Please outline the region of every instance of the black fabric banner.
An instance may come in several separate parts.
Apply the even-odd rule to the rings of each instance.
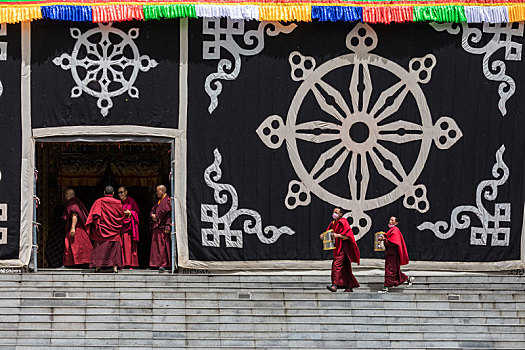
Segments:
[[[156,127],[176,128],[178,123],[179,87],[179,20],[138,22],[128,22],[104,24],[61,22],[43,20],[32,23],[32,124],[34,128],[87,125],[132,125]]]
[[[1,24],[0,30],[0,141],[0,260],[19,259],[20,229],[21,174],[21,150],[22,146],[21,135],[20,77],[21,57],[21,25],[11,25]]]
[[[373,251],[374,232],[386,231],[389,217],[398,216],[411,261],[444,262],[467,262],[495,262],[520,260],[524,213],[525,125],[523,121],[525,78],[522,61],[523,25],[443,25],[433,24],[373,25],[340,23],[305,23],[274,26],[256,22],[217,20],[193,20],[189,27],[188,185],[187,192],[189,260],[205,261],[323,260],[332,256],[323,250],[319,236],[329,224],[333,207],[342,207],[352,223],[363,258],[383,258],[383,253]]]

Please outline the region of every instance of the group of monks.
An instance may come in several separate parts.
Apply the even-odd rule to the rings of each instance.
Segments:
[[[65,196],[67,203],[64,211],[63,218],[66,223],[65,247],[63,261],[65,267],[83,266],[88,264],[98,272],[104,267],[112,267],[114,274],[124,267],[132,268],[139,266],[137,250],[137,243],[139,239],[139,208],[136,202],[128,195],[126,187],[122,186],[118,188],[118,200],[114,196],[114,189],[111,185],[104,188],[104,196],[96,200],[89,213],[80,199],[76,198],[74,189],[66,189]],[[150,267],[162,270],[171,266],[171,202],[164,185],[160,185],[155,188],[157,201],[151,210],[150,214],[152,237],[149,263]]]
[[[334,259],[333,257],[331,276],[332,283],[326,287],[332,292],[336,292],[338,288],[345,288],[344,292],[351,292],[356,288],[360,286],[352,272],[351,263],[353,262],[360,263],[360,252],[358,247],[351,227],[339,208],[335,208],[332,214],[333,221],[330,223],[327,230],[332,230],[335,240]],[[385,272],[384,287],[378,293],[388,293],[389,288],[398,286],[406,282],[410,287],[416,278],[409,277],[402,272],[400,266],[408,264],[409,260],[407,251],[404,239],[398,227],[399,221],[398,217],[392,216],[389,220],[389,229],[385,235],[381,235],[379,239],[385,242]],[[323,235],[319,236],[322,240]]]

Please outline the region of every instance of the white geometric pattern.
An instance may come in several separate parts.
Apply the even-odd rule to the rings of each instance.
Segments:
[[[258,29],[249,31],[244,34],[244,20],[240,20],[226,19],[226,27],[221,27],[221,18],[205,18],[203,21],[203,34],[212,35],[214,40],[203,41],[203,60],[213,60],[220,59],[217,68],[217,72],[209,74],[205,82],[205,91],[209,95],[211,100],[208,109],[210,114],[215,110],[218,105],[218,97],[222,91],[222,84],[219,80],[235,80],[239,75],[241,68],[241,55],[246,56],[251,56],[256,55],[264,49],[264,33],[266,27],[273,26],[274,29],[268,28],[265,33],[270,36],[276,36],[281,33],[287,34],[291,32],[296,28],[296,24],[283,25],[276,22],[260,22]],[[221,49],[223,48],[233,56],[233,60],[225,58],[221,58]],[[235,41],[234,36],[239,36],[243,34],[243,46],[247,46],[252,48],[246,48],[242,47]]]
[[[84,92],[98,99],[97,106],[104,117],[108,114],[109,110],[113,105],[112,98],[127,92],[130,97],[139,99],[139,90],[133,86],[137,77],[139,70],[145,72],[157,66],[157,62],[146,55],[140,55],[138,48],[134,41],[139,35],[139,28],[131,28],[127,34],[117,28],[113,28],[111,22],[106,25],[102,24],[83,33],[77,28],[70,28],[71,36],[77,40],[71,54],[63,54],[52,61],[64,70],[70,70],[76,85],[71,91],[71,98],[77,98]]]
[[[502,145],[496,153],[496,162],[492,169],[492,174],[495,179],[481,181],[478,185],[476,191],[476,206],[466,205],[459,206],[454,209],[451,214],[451,225],[449,230],[448,223],[444,221],[439,221],[434,224],[430,222],[424,222],[418,226],[419,231],[428,230],[433,231],[436,236],[441,239],[448,239],[454,235],[456,230],[466,229],[471,226],[471,220],[467,213],[478,218],[481,223],[481,227],[471,227],[470,244],[473,245],[487,245],[489,234],[491,237],[490,246],[508,246],[510,239],[511,203],[495,203],[494,208],[494,215],[490,214],[483,204],[483,199],[487,201],[495,201],[498,195],[498,187],[505,184],[510,174],[509,169],[503,160],[503,154],[506,146]],[[503,221],[510,225],[506,227],[499,226]]]
[[[378,43],[378,36],[368,24],[358,23],[347,36],[346,45],[353,53],[333,58],[318,67],[314,59],[295,51],[290,53],[291,79],[302,82],[291,103],[286,120],[277,115],[269,116],[256,131],[263,143],[269,148],[276,149],[285,143],[289,158],[299,179],[290,181],[285,204],[288,209],[309,205],[312,193],[325,202],[352,211],[346,214],[352,226],[360,229],[355,239],[360,239],[371,229],[372,220],[365,212],[388,205],[401,197],[405,207],[424,213],[430,208],[425,185],[415,183],[424,168],[433,142],[439,149],[448,149],[462,137],[462,132],[451,117],[442,117],[434,124],[421,85],[429,82],[437,60],[432,54],[410,60],[408,70],[385,58],[372,53]],[[404,166],[396,154],[388,149],[387,144],[403,144],[418,141],[420,150],[415,164]],[[331,142],[327,150],[322,153],[313,167],[307,167],[303,162],[298,140],[316,144]],[[325,188],[322,182],[341,171],[348,180],[349,193],[343,197]],[[369,188],[375,188],[369,167],[374,167],[377,173],[394,185],[394,190],[369,199]],[[409,95],[416,101],[418,122],[400,120],[403,116],[396,113]],[[370,69],[395,77],[395,83],[378,94],[373,89],[379,89],[379,84],[373,84]],[[307,96],[314,98],[323,113],[326,120],[300,121],[316,115],[301,106]],[[350,78],[346,92],[329,84],[330,76],[348,74]],[[353,139],[351,132],[356,127],[366,130],[366,137],[362,139]],[[349,159],[349,167],[343,171],[343,166]],[[350,94],[350,104],[344,96]],[[375,101],[371,100],[373,95],[378,96]]]
[[[5,203],[0,203],[0,222],[6,222],[7,220],[7,204]],[[3,244],[7,244],[7,228],[3,227],[0,227],[0,245]],[[0,173],[0,177],[1,179],[1,175]]]
[[[0,61],[7,61],[7,48],[8,42],[0,42]],[[7,222],[7,203],[0,203],[0,222]],[[3,227],[0,227],[0,244],[7,244],[7,228]],[[7,24],[0,24],[0,36],[7,36]],[[4,90],[2,82],[0,80],[0,96],[2,96]],[[2,173],[0,169],[0,182],[2,179]]]
[[[259,213],[250,209],[238,209],[238,197],[237,192],[232,185],[218,183],[222,176],[222,172],[220,165],[222,161],[222,157],[219,151],[215,148],[214,153],[214,162],[204,171],[204,179],[207,185],[214,190],[214,199],[219,204],[227,204],[231,199],[231,205],[228,211],[223,216],[219,216],[219,209],[218,205],[212,204],[201,204],[201,221],[204,223],[211,223],[213,228],[205,228],[201,229],[202,246],[220,247],[220,237],[224,236],[226,247],[243,248],[243,232],[250,234],[255,234],[262,243],[267,244],[275,243],[282,234],[292,235],[296,232],[286,226],[279,227],[271,226],[264,227],[264,234],[262,228],[262,219]],[[236,230],[231,227],[235,220],[242,216],[248,217],[244,222],[241,230]]]
[[[6,61],[7,59],[7,47],[8,43],[6,42],[0,42],[0,61]],[[6,36],[7,34],[7,24],[3,23],[5,24],[0,24],[0,36]],[[2,96],[3,92],[3,85],[1,81],[0,82],[0,96]]]
[[[433,22],[429,24],[437,31],[446,31],[450,34],[457,35],[463,28],[462,39],[462,47],[466,52],[474,54],[483,55],[482,67],[485,77],[490,80],[501,82],[498,89],[498,94],[501,96],[497,106],[504,117],[507,113],[506,106],[506,102],[514,93],[516,89],[516,85],[514,81],[510,76],[506,75],[506,66],[504,62],[497,59],[491,62],[492,55],[504,48],[504,61],[521,61],[522,48],[522,44],[513,41],[513,37],[523,37],[524,31],[524,22],[512,23],[484,23],[481,30],[466,23],[462,23],[460,28],[457,23],[439,23]],[[482,40],[485,33],[492,34],[491,38],[485,45],[480,47],[479,44]]]
[[[0,42],[0,61],[7,61],[7,42]],[[0,203],[0,222],[7,222],[7,203]],[[7,244],[7,228],[0,227],[0,244]],[[0,36],[3,36],[7,35],[7,24],[0,24]],[[0,80],[0,97],[3,93],[3,85]],[[2,179],[2,173],[0,169],[0,182]]]

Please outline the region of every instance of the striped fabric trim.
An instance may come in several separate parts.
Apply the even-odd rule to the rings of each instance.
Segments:
[[[465,0],[458,2],[451,0],[326,0],[261,0],[254,2],[235,0],[219,0],[200,2],[190,2],[182,0],[153,1],[141,0],[116,2],[100,0],[60,1],[39,0],[35,1],[0,0],[0,23],[13,23],[36,20],[42,18],[56,20],[99,22],[183,18],[219,18],[223,17],[238,20],[249,20],[298,22],[325,21],[336,22],[361,21],[369,23],[391,23],[427,21],[480,23],[484,22],[495,23],[517,22],[525,20],[525,0]]]

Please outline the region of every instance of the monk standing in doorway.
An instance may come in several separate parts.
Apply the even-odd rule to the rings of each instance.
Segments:
[[[67,189],[65,193],[65,198],[67,202],[62,218],[66,221],[65,249],[63,259],[63,265],[66,266],[84,265],[90,263],[92,249],[92,245],[85,228],[88,212],[82,201],[75,196],[75,191],[72,189]]]
[[[118,272],[118,268],[122,266],[121,238],[120,234],[122,225],[124,218],[124,213],[121,202],[113,197],[114,191],[113,186],[106,186],[104,192],[104,197],[97,199],[90,210],[86,225],[90,224],[90,237],[94,242],[93,252],[92,253],[90,266],[95,268],[95,272],[99,272],[101,267],[112,266],[114,274]]]
[[[162,271],[171,265],[171,256],[170,252],[171,248],[171,204],[170,198],[167,194],[167,188],[163,185],[159,185],[156,189],[157,202],[153,207],[150,213],[152,232],[152,238],[150,256],[150,261],[149,265],[152,267],[158,267],[160,271]]]
[[[414,277],[409,277],[401,272],[400,266],[408,264],[409,259],[404,239],[398,227],[399,221],[398,217],[392,216],[389,220],[389,229],[385,236],[379,237],[379,240],[384,240],[386,249],[385,254],[385,273],[384,288],[378,292],[381,293],[388,293],[390,287],[396,287],[406,282],[410,287],[415,279]]]
[[[139,208],[137,204],[128,194],[126,187],[122,186],[118,190],[118,195],[121,201],[124,212],[124,218],[121,230],[122,248],[122,254],[123,266],[132,268],[138,266],[137,242],[139,241]]]

